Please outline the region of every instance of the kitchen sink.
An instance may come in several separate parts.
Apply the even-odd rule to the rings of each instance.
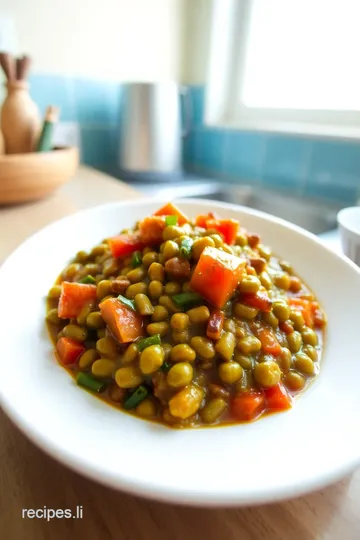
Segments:
[[[203,198],[237,204],[263,211],[289,221],[317,235],[330,231],[337,227],[336,214],[343,206],[295,196],[291,196],[278,191],[259,186],[230,184],[192,178],[182,181],[170,182],[165,185],[156,182],[145,184],[131,184],[148,196],[157,196],[164,199],[183,198]]]
[[[241,205],[265,212],[289,221],[315,234],[321,234],[337,227],[337,223],[336,216],[341,207],[340,206],[317,202],[312,200],[287,195],[271,190],[249,186],[229,186],[224,189],[220,189],[209,193],[200,195],[200,198],[208,198],[212,200],[221,201]]]

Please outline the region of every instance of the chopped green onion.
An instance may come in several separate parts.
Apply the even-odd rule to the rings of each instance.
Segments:
[[[120,294],[117,298],[125,305],[131,309],[135,311],[136,311],[135,301],[134,303],[134,301],[127,298],[121,295]]]
[[[180,249],[180,254],[183,258],[188,259],[190,259],[191,255],[192,246],[193,244],[193,240],[190,238],[186,238],[181,242]]]
[[[164,372],[165,373],[166,373],[170,370],[171,366],[171,364],[165,361],[161,367],[160,370]]]
[[[185,292],[187,293],[182,293],[172,296],[172,298],[176,305],[179,307],[187,309],[187,308],[195,306],[204,302],[204,300],[199,294],[192,292]]]
[[[170,216],[166,216],[165,221],[166,226],[172,226],[176,225],[178,220],[178,216],[174,215],[168,215]]]
[[[145,386],[141,385],[131,392],[125,400],[123,404],[123,407],[128,410],[133,409],[146,398],[148,394],[148,390]]]
[[[155,335],[145,338],[141,339],[137,341],[136,342],[137,347],[140,352],[144,350],[146,348],[152,345],[160,345],[161,343],[161,339],[160,334],[155,334]]]
[[[92,275],[88,275],[83,278],[82,278],[80,282],[83,284],[96,284],[96,281]]]
[[[98,393],[103,392],[107,386],[105,382],[99,381],[88,374],[81,372],[79,372],[76,378],[77,384]]]
[[[142,258],[141,253],[142,252],[136,251],[132,254],[131,263],[132,267],[134,268],[142,264]]]

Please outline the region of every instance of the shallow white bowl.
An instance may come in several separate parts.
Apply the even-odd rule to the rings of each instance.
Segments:
[[[312,287],[326,311],[329,319],[324,359],[317,379],[297,401],[291,411],[266,417],[248,425],[192,430],[173,430],[124,414],[79,388],[63,368],[55,361],[44,324],[45,296],[62,268],[78,250],[90,248],[105,237],[114,234],[157,209],[163,201],[147,200],[107,205],[88,210],[54,223],[30,238],[11,255],[0,270],[0,304],[2,308],[0,371],[0,398],[2,407],[23,432],[46,452],[78,472],[112,487],[161,500],[198,505],[246,505],[273,501],[298,495],[329,484],[355,469],[360,463],[359,413],[360,409],[360,333],[359,329],[360,271],[355,265],[324,247],[316,237],[282,220],[246,208],[200,200],[181,200],[181,209],[190,216],[213,210],[226,217],[239,218],[245,227],[261,234],[263,241],[271,246],[276,253],[292,262],[297,272]]]

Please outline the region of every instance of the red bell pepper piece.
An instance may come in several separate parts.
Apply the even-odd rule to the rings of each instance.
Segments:
[[[230,245],[234,245],[239,228],[239,221],[232,219],[210,219],[206,221],[206,229],[214,229],[220,233],[224,238],[225,242]]]
[[[220,339],[224,323],[224,319],[225,317],[224,312],[218,309],[212,310],[210,318],[208,322],[207,327],[206,334],[209,339],[216,340]]]
[[[291,334],[294,330],[294,328],[292,324],[288,321],[284,321],[279,323],[279,327],[281,331],[282,331],[287,335]]]
[[[253,307],[265,312],[270,312],[272,307],[272,300],[264,293],[259,292],[255,294],[251,293],[244,293],[242,297],[243,303],[251,307]]]

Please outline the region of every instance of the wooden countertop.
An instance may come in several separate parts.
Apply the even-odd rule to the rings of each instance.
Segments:
[[[282,503],[250,508],[209,510],[179,507],[144,500],[113,491],[84,478],[69,470],[46,455],[24,437],[0,410],[0,517],[1,537],[7,540],[62,540],[85,538],[89,540],[166,540],[334,540],[360,540],[360,471],[333,486],[307,496]],[[111,201],[141,197],[138,193],[124,184],[89,168],[81,167],[74,179],[47,200],[22,206],[0,208],[0,262],[27,237],[49,223],[84,208]],[[53,519],[49,522],[39,518],[22,518],[22,509],[75,509],[80,504],[83,508],[83,519]]]

